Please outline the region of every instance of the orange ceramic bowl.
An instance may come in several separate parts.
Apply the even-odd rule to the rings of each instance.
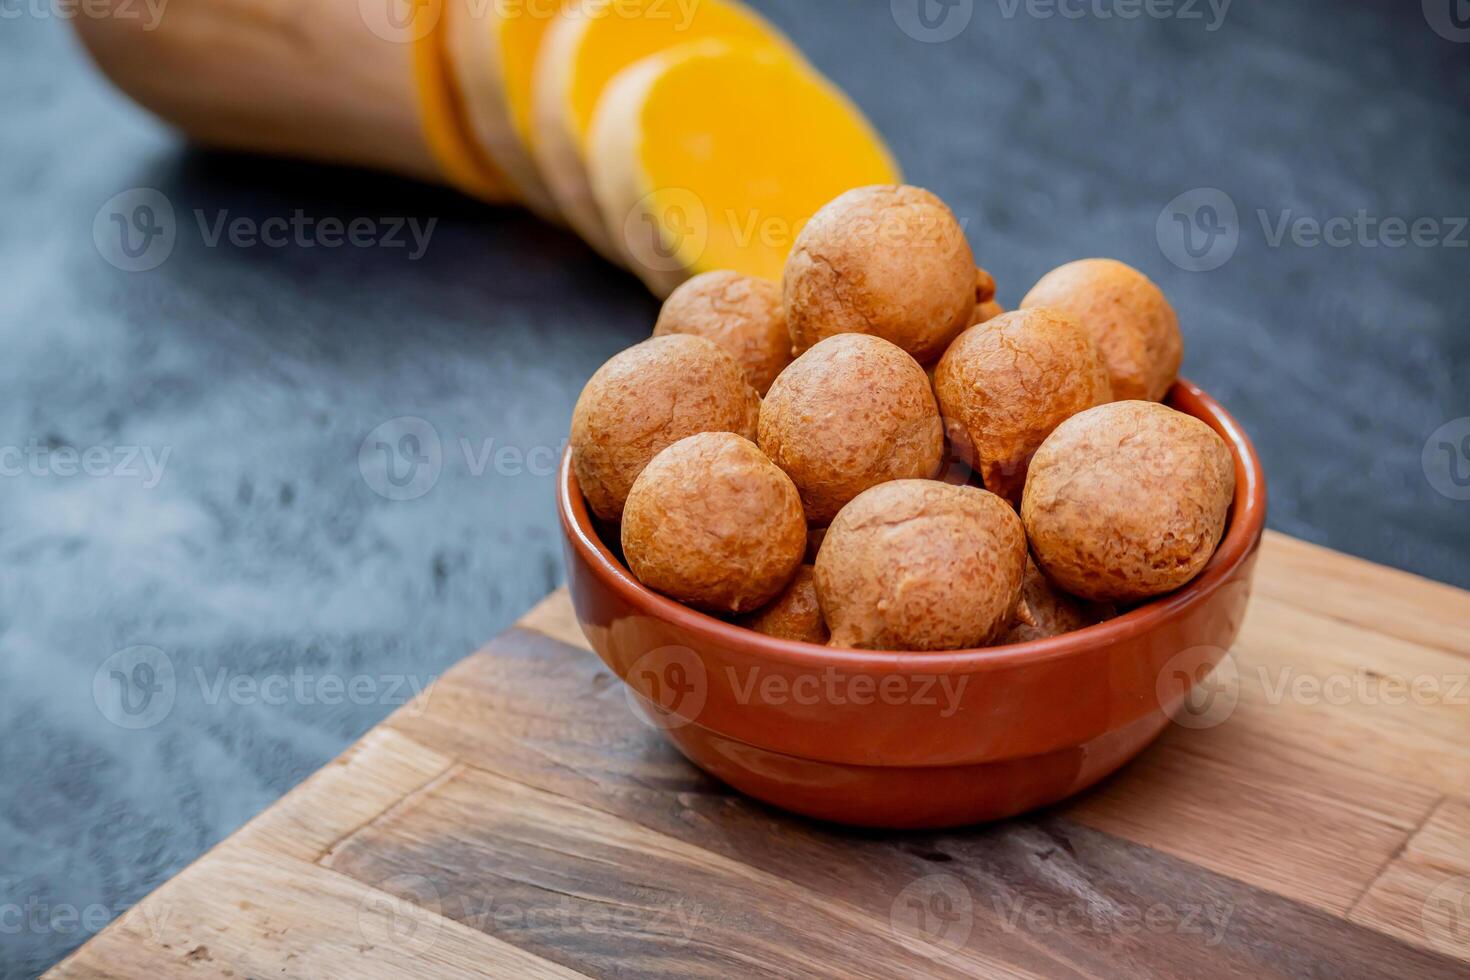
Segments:
[[[1236,422],[1206,393],[1182,379],[1170,393],[1169,404],[1208,423],[1227,441],[1236,462],[1237,487],[1230,520],[1219,548],[1203,571],[1183,588],[1100,624],[1054,638],[1000,647],[944,652],[875,652],[819,646],[765,636],[685,607],[640,585],[604,542],[585,505],[567,456],[560,471],[558,496],[570,590],[580,624],[595,651],[629,687],[632,700],[691,762],[750,796],[811,817],[864,826],[906,828],[954,826],[1002,818],[1063,799],[1115,772],[1159,735],[1191,690],[1227,652],[1242,623],[1266,513],[1266,491],[1258,457]]]

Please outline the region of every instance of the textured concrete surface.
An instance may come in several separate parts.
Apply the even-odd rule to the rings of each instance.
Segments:
[[[656,308],[640,288],[567,237],[519,214],[482,209],[450,194],[378,177],[192,151],[96,78],[47,2],[7,6],[0,36],[8,93],[0,125],[0,482],[0,976],[36,974],[339,751],[421,685],[511,621],[561,576],[546,460],[561,444],[580,383],[609,354],[648,333]],[[1470,234],[1449,219],[1470,214],[1470,46],[1436,34],[1420,5],[1350,0],[1285,3],[1177,4],[1170,18],[1103,16],[1132,8],[1104,1],[1058,8],[1024,0],[963,0],[915,21],[911,1],[762,3],[864,105],[891,140],[912,178],[951,200],[1009,305],[1048,267],[1084,255],[1114,255],[1146,269],[1175,300],[1188,341],[1186,370],[1236,412],[1257,440],[1271,477],[1273,527],[1370,558],[1470,587],[1470,507],[1452,477],[1470,475],[1470,432],[1432,432],[1470,414]],[[291,218],[298,209],[309,219],[368,217],[383,235],[396,217],[438,218],[421,258],[409,247],[245,247],[207,239],[218,220]],[[154,187],[175,210],[177,240],[168,261],[146,273],[115,269],[93,243],[94,218],[114,194]],[[1417,243],[1391,247],[1392,227],[1349,229],[1345,245],[1311,244],[1310,229],[1272,244],[1280,223],[1358,216],[1428,220]],[[122,705],[117,692],[165,689],[169,696]]]

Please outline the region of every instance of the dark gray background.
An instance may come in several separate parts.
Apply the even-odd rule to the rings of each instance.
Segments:
[[[8,92],[0,124],[0,446],[169,450],[163,478],[25,475],[0,478],[0,975],[35,974],[87,937],[67,910],[104,918],[125,909],[342,749],[394,707],[389,681],[425,682],[508,624],[561,578],[550,478],[473,460],[484,448],[559,449],[579,386],[605,357],[648,334],[656,306],[641,288],[568,237],[518,213],[481,208],[452,194],[371,175],[193,151],[98,79],[45,0],[3,5],[0,51]],[[1187,338],[1186,372],[1223,400],[1253,434],[1270,474],[1274,528],[1437,578],[1470,586],[1470,505],[1436,493],[1420,461],[1426,441],[1442,423],[1470,415],[1470,250],[1462,247],[1269,245],[1258,216],[1446,218],[1470,214],[1470,46],[1436,35],[1417,2],[1236,2],[1213,31],[1207,5],[1200,19],[1036,16],[1049,8],[980,0],[956,39],[926,44],[900,30],[886,0],[761,3],[872,114],[915,181],[951,201],[1009,306],[1049,267],[1080,256],[1113,255],[1147,270],[1174,300]],[[217,217],[438,216],[427,255],[413,263],[403,249],[206,247],[192,213]],[[162,190],[180,218],[174,254],[153,272],[125,273],[105,263],[92,239],[93,218],[111,196],[138,186]],[[176,704],[163,721],[141,732],[115,727],[93,703],[93,677],[112,653],[141,643],[164,650],[178,671]],[[406,414],[427,419],[441,439],[443,473],[427,495],[392,502],[372,491],[358,466],[358,447],[379,423]],[[1222,189],[1239,209],[1238,251],[1213,272],[1186,272],[1169,261],[1155,221],[1175,196],[1201,186]],[[288,676],[298,665],[310,675],[380,681],[380,703],[331,705],[308,695],[279,706],[209,693],[219,678]]]

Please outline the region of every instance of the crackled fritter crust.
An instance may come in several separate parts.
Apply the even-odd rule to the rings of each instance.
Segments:
[[[971,324],[976,304],[977,272],[965,233],[949,207],[929,191],[905,185],[884,185],[850,190],[823,207],[800,233],[785,266],[783,294],[794,353],[801,354],[825,338],[844,333],[865,333],[885,338],[923,363],[936,359],[960,331]]]
[[[826,525],[848,501],[870,487],[893,479],[933,477],[939,467],[943,451],[943,430],[928,376],[913,358],[886,340],[868,334],[845,334],[823,340],[791,364],[776,380],[761,408],[758,440],[762,450],[795,481],[811,524]]]
[[[717,343],[743,367],[749,383],[763,396],[775,378],[792,359],[790,339],[782,303],[781,288],[777,283],[727,270],[699,274],[678,287],[663,304],[652,335],[687,334],[703,337]]]
[[[570,439],[577,480],[592,512],[603,520],[618,521],[632,484],[649,460],[662,449],[687,436],[706,431],[728,431],[754,440],[761,402],[739,365],[714,342],[685,334],[654,338],[626,349],[606,362],[587,382],[574,409]]]
[[[656,455],[635,481],[624,511],[620,538],[629,568],[644,585],[694,607],[721,613],[738,613],[756,609],[776,597],[786,586],[801,563],[806,545],[807,528],[795,486],[748,440],[734,434],[710,432],[683,438]]]
[[[989,644],[1008,629],[1020,592],[1027,556],[1022,524],[1009,504],[987,491],[924,480],[902,480],[876,486],[854,499],[834,520],[820,549],[815,568],[817,593],[835,645],[870,649],[922,651],[971,648]]]
[[[987,488],[1018,505],[1031,456],[1057,425],[1078,412],[1112,400],[1109,379],[1093,343],[1076,323],[1063,312],[1041,307],[1019,310],[967,329],[942,356],[935,373],[934,387],[946,425],[960,425],[979,461],[978,469]]]
[[[1235,488],[1234,462],[1224,441],[1204,422],[1152,401],[1124,401],[1089,409],[1060,424],[1033,457],[1020,511],[1037,561],[1050,580],[1071,594],[1093,600],[1131,602],[1168,592],[1190,581],[1210,559],[1222,535]]]
[[[785,589],[777,598],[757,611],[738,620],[739,625],[771,636],[821,645],[825,645],[830,639],[830,633],[823,618],[816,592],[814,567],[810,565],[802,565]]]
[[[1157,286],[1140,271],[1113,259],[1086,259],[1069,263],[1047,273],[1021,301],[1021,307],[1044,306],[1058,308],[1072,316],[1093,339],[1109,372],[1114,397],[1120,400],[1144,399],[1158,401],[1165,396],[1176,377],[1182,360],[1183,344],[1175,312]]]

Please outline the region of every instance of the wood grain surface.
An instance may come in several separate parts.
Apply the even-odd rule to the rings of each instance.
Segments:
[[[895,834],[848,830],[790,817],[735,794],[689,765],[631,711],[619,683],[586,648],[564,592],[557,592],[347,752],[109,927],[52,972],[55,977],[725,977],[1466,977],[1470,959],[1470,595],[1272,534],[1264,545],[1251,612],[1229,663],[1213,677],[1216,700],[1095,791],[1025,819],[958,831]]]

